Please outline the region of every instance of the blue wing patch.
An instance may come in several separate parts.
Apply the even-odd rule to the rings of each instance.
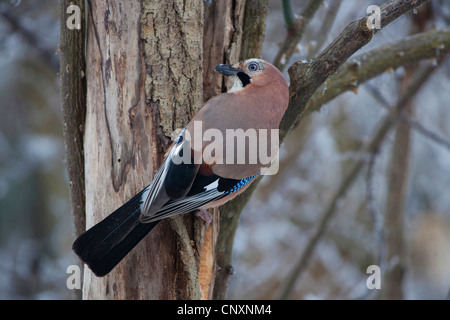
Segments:
[[[239,180],[238,183],[231,188],[227,191],[225,191],[225,194],[230,194],[235,192],[239,190],[250,182],[255,178],[260,175],[261,172],[258,172],[258,173],[252,176]]]

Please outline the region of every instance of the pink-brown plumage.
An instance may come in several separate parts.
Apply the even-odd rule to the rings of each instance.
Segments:
[[[289,95],[287,83],[279,70],[269,63],[264,61],[265,69],[254,75],[248,85],[237,91],[224,93],[209,100],[190,122],[186,129],[194,137],[194,126],[197,120],[202,123],[203,134],[207,129],[214,128],[220,130],[222,136],[226,138],[226,129],[242,129],[246,131],[250,129],[267,129],[270,135],[270,129],[278,129],[282,117],[288,105]],[[258,161],[256,164],[247,164],[225,163],[226,147],[228,142],[224,140],[224,150],[213,158],[203,157],[203,161],[211,165],[213,173],[222,177],[236,179],[241,179],[258,173],[265,164]],[[246,69],[245,62],[232,66],[244,70]],[[202,152],[210,141],[202,141]]]
[[[247,189],[264,166],[269,164],[258,160],[255,164],[249,163],[249,154],[259,151],[254,146],[244,142],[244,151],[247,155],[244,165],[235,162],[229,163],[225,157],[230,138],[227,141],[227,130],[257,130],[266,129],[268,134],[273,129],[278,129],[282,117],[288,105],[288,86],[281,73],[271,63],[258,59],[249,59],[233,66],[227,65],[216,66],[215,70],[227,76],[234,76],[236,82],[229,91],[213,98],[198,112],[171,148],[166,159],[150,184],[126,203],[116,210],[103,220],[82,234],[73,244],[73,250],[94,272],[97,276],[103,276],[110,272],[146,234],[152,230],[161,219],[195,210],[218,206],[232,199]],[[210,142],[202,139],[207,129],[214,129],[225,137],[224,144],[213,154],[203,154]],[[178,163],[174,160],[180,158],[186,144],[189,148],[187,154],[190,158],[192,154],[195,159],[202,158],[203,163]],[[194,130],[196,122],[202,125],[200,138],[196,137]],[[187,132],[193,139],[190,146],[186,141]],[[200,146],[197,151],[191,147]]]

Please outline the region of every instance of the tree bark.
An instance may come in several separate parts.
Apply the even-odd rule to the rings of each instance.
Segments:
[[[84,174],[84,163],[83,140],[86,106],[85,55],[84,57],[85,45],[85,20],[81,19],[81,29],[77,29],[71,30],[66,27],[67,9],[69,5],[67,1],[61,1],[60,8],[61,23],[60,36],[60,65],[62,114],[65,145],[65,160],[68,173],[70,198],[75,230],[77,236],[83,232],[85,227],[85,197]],[[84,1],[79,0],[70,2],[74,5],[79,6],[81,16],[84,17]]]
[[[251,58],[260,58],[262,54],[262,46],[265,36],[266,21],[268,10],[268,0],[246,0],[245,7],[244,21],[243,22],[242,45],[239,60],[245,60]]]
[[[85,140],[86,204],[87,228],[105,217],[151,182],[153,174],[159,167],[173,130],[185,126],[192,114],[201,107],[202,101],[202,24],[203,6],[201,1],[191,2],[191,7],[184,7],[183,1],[169,1],[165,2],[132,0],[124,2],[110,1],[92,1],[89,9],[87,48],[87,107]],[[163,221],[105,278],[97,278],[86,267],[83,292],[86,299],[189,299],[201,297],[186,266],[191,262],[184,260],[185,255],[179,252],[179,242],[185,243],[188,239],[179,239],[181,231],[174,232],[168,221]],[[186,229],[181,216],[177,225]]]

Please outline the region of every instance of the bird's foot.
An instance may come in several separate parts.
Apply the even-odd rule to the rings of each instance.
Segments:
[[[205,221],[205,227],[208,228],[213,219],[212,217],[206,209],[198,209],[200,210],[196,212],[196,216],[200,218]]]

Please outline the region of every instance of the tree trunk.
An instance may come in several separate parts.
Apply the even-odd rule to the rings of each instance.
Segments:
[[[61,88],[61,104],[65,145],[65,159],[68,172],[70,197],[72,211],[72,215],[74,219],[75,233],[78,237],[84,231],[85,225],[85,201],[84,168],[83,139],[86,109],[86,94],[85,61],[84,50],[85,52],[85,20],[81,19],[80,29],[70,29],[66,27],[67,10],[70,4],[76,5],[80,8],[80,16],[84,15],[85,9],[83,0],[77,0],[70,3],[66,1],[61,1],[60,7],[61,11],[60,48],[60,66]]]
[[[213,66],[220,63],[236,62],[239,56],[241,20],[244,1],[196,1],[186,2],[179,0],[164,1],[138,0],[123,1],[112,0],[108,1],[92,1],[89,8],[86,58],[87,96],[87,106],[84,147],[85,153],[86,209],[86,228],[90,227],[104,218],[151,182],[153,175],[162,162],[172,134],[175,129],[182,129],[207,99],[223,91],[222,77],[213,71]],[[204,222],[191,214],[164,220],[132,250],[124,260],[109,274],[103,278],[97,278],[87,267],[84,275],[83,298],[91,299],[210,299],[212,295],[217,266],[215,252],[215,245],[219,229],[219,218],[217,214],[210,227],[205,229]],[[203,47],[209,49],[204,54]]]
[[[85,141],[86,205],[87,227],[91,226],[105,217],[151,182],[153,174],[161,163],[173,130],[184,127],[192,114],[202,106],[201,42],[202,28],[202,1],[192,2],[193,6],[184,8],[182,1],[115,1],[93,1],[89,12],[87,48],[87,108]],[[178,239],[167,221],[163,221],[105,278],[96,277],[86,268],[84,286],[84,299],[154,299],[199,298],[199,293],[192,290],[195,286],[187,286],[189,275],[184,272],[184,263],[182,255],[178,255]]]
[[[382,289],[380,293],[380,299],[399,300],[404,298],[403,286],[406,261],[405,263],[406,256],[404,238],[404,225],[406,197],[410,150],[411,128],[406,122],[400,122],[396,128],[395,137],[390,163],[389,179],[389,183],[387,187],[387,196],[385,216],[385,223],[387,250],[387,257],[388,265],[394,261],[393,265],[388,267],[384,274]],[[419,8],[420,14],[411,16],[412,22],[410,33],[413,34],[425,31],[427,22],[431,16],[431,3],[427,4]],[[399,90],[400,94],[404,94],[408,89],[419,67],[419,63],[414,63],[405,67],[405,74],[400,83]],[[408,101],[403,111],[410,117],[413,113],[413,101]]]
[[[405,267],[404,246],[403,240],[404,236],[404,211],[407,183],[409,159],[410,147],[410,128],[407,123],[400,122],[396,130],[395,141],[393,146],[390,165],[388,191],[385,216],[385,227],[388,247],[387,258],[388,263],[396,261],[384,274],[381,296],[382,299],[393,299],[398,300],[403,298],[403,279]],[[410,113],[412,106],[410,101],[405,108],[405,112]],[[408,81],[404,81],[409,83],[411,74],[409,72]]]

